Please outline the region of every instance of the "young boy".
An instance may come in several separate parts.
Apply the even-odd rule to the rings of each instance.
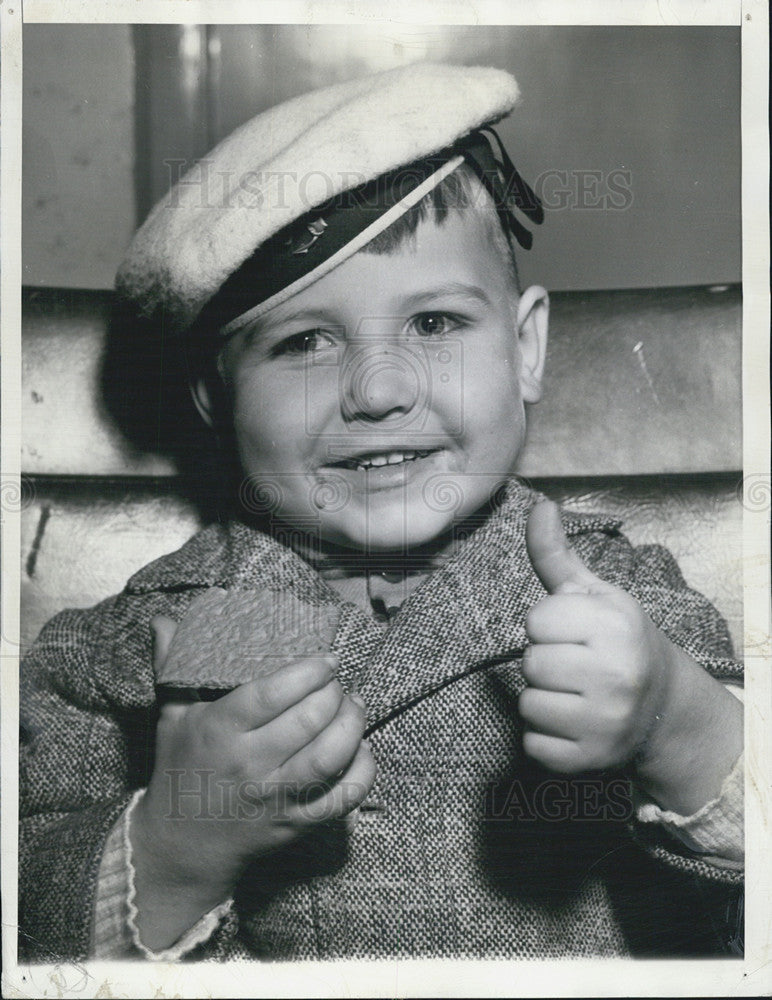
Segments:
[[[549,302],[542,287],[519,288],[512,242],[531,243],[514,207],[538,223],[541,209],[505,154],[479,130],[511,111],[518,94],[513,79],[499,70],[424,65],[347,83],[301,97],[248,122],[209,155],[209,176],[222,180],[217,194],[185,177],[141,228],[119,274],[118,293],[146,318],[179,335],[189,358],[191,390],[199,414],[234,447],[243,474],[240,515],[206,530],[130,579],[123,593],[88,611],[63,612],[47,626],[25,664],[21,950],[25,956],[255,958],[531,957],[717,953],[728,950],[727,911],[741,880],[741,705],[731,688],[740,678],[721,619],[705,600],[686,587],[670,555],[658,547],[632,548],[610,518],[561,514],[512,475],[525,435],[524,404],[539,401]],[[280,625],[288,606],[302,627]],[[325,646],[323,622],[334,623],[334,640]]]

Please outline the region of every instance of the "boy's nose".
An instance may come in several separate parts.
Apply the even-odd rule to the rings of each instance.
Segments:
[[[429,390],[427,367],[415,350],[396,345],[352,346],[346,352],[341,373],[340,397],[344,416],[347,420],[381,420],[388,416],[411,415],[421,399],[427,399]]]

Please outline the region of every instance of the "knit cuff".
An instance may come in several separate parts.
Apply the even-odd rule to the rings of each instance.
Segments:
[[[130,835],[130,822],[135,807],[146,791],[142,789],[135,793],[107,839],[99,871],[94,920],[94,957],[100,959],[128,957],[139,953],[148,959],[156,961],[173,961],[178,960],[209,939],[234,904],[230,898],[205,914],[169,948],[154,953],[142,943],[137,925],[139,913],[135,903],[136,892]]]
[[[128,871],[124,845],[124,826],[133,798],[114,824],[105,842],[98,872],[92,923],[92,935],[91,956],[97,959],[118,959],[132,956],[134,950],[125,917],[125,903],[128,892]]]

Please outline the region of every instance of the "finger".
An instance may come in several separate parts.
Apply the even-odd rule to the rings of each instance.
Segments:
[[[241,685],[207,707],[214,716],[221,716],[223,725],[229,728],[247,731],[266,725],[311,694],[322,689],[334,679],[337,660],[333,655],[304,658]]]
[[[530,730],[540,733],[573,741],[579,739],[583,732],[582,718],[586,702],[581,696],[571,693],[548,691],[532,688],[526,688],[519,697],[518,707],[522,718]]]
[[[344,697],[343,691],[336,679],[322,688],[311,693],[267,724],[242,734],[240,750],[243,759],[252,762],[265,775],[277,770],[304,747],[315,739],[336,717]]]
[[[349,698],[344,698],[337,714],[330,724],[313,740],[287,761],[277,774],[271,776],[300,789],[314,783],[329,782],[346,769],[356,754],[364,733],[366,720],[364,711]]]
[[[599,585],[604,588],[604,583],[589,570],[569,545],[562,525],[558,506],[549,499],[536,504],[531,510],[526,527],[526,547],[532,567],[548,593],[590,593]]]
[[[529,645],[524,652],[522,662],[522,673],[527,683],[532,687],[544,690],[581,694],[585,691],[587,676],[592,669],[593,661],[592,653],[585,646],[577,644],[548,643],[544,644]]]
[[[597,618],[603,612],[596,595],[563,593],[545,597],[530,609],[526,617],[525,628],[529,642],[536,643],[580,644],[589,642],[598,632]]]
[[[315,797],[303,798],[287,810],[292,819],[310,825],[337,819],[345,815],[364,801],[375,779],[376,767],[369,744],[362,740],[352,761],[328,792]]]
[[[579,746],[576,742],[529,730],[524,733],[523,740],[523,748],[526,754],[548,769],[558,772],[570,774],[588,770],[581,758]]]
[[[161,615],[156,615],[149,622],[153,640],[153,657],[154,671],[158,674],[166,659],[178,624],[171,619]]]

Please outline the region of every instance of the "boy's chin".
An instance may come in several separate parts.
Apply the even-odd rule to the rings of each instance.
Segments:
[[[373,554],[408,550],[430,544],[446,535],[451,529],[455,518],[435,511],[428,511],[416,513],[402,511],[391,516],[356,517],[352,516],[335,524],[324,525],[323,533],[327,540],[335,544]]]

